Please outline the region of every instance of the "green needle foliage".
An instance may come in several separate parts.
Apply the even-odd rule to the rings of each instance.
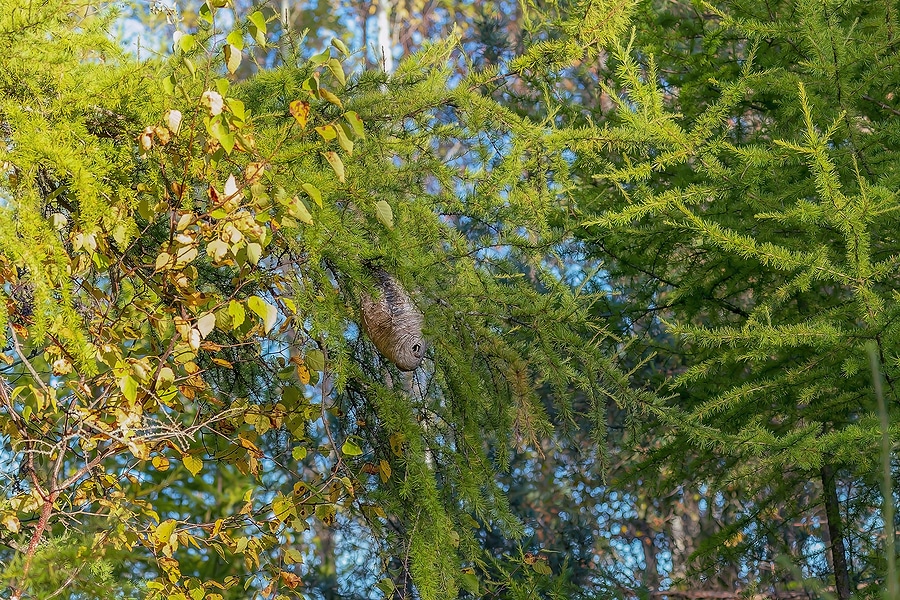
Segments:
[[[171,60],[140,64],[117,50],[107,33],[115,17],[106,5],[55,0],[42,4],[0,3],[0,125],[3,134],[0,222],[0,263],[6,340],[0,402],[10,479],[0,510],[5,578],[15,597],[107,595],[158,598],[292,598],[336,583],[327,548],[336,529],[365,532],[356,552],[371,555],[373,568],[358,584],[394,597],[448,598],[505,589],[518,566],[489,567],[478,534],[483,528],[514,539],[523,531],[495,477],[520,448],[538,448],[552,428],[542,388],[565,422],[573,392],[587,398],[598,425],[608,397],[626,393],[626,379],[608,357],[607,336],[588,314],[592,300],[562,283],[557,252],[564,238],[554,174],[568,169],[548,129],[492,101],[496,72],[458,80],[449,66],[456,39],[426,47],[393,74],[343,72],[348,50],[338,41],[306,63],[286,55],[283,65],[238,82],[239,66],[268,45],[269,9],[238,15],[226,31],[222,3],[209,1],[198,11],[198,30],[177,34]],[[382,357],[360,328],[362,297],[378,297],[380,271],[390,274],[422,313],[429,347],[421,368],[406,374]],[[604,6],[584,9],[594,25],[566,50],[573,56],[620,31],[624,18],[603,19]],[[520,556],[529,576],[550,574],[542,564]],[[527,59],[519,68],[540,68],[543,55]]]
[[[735,562],[767,544],[779,527],[773,517],[783,506],[795,513],[828,512],[818,537],[827,540],[839,598],[849,595],[848,569],[868,584],[885,576],[870,559],[847,568],[842,538],[848,524],[862,528],[873,513],[861,502],[849,517],[838,514],[834,480],[877,490],[881,437],[865,344],[875,344],[889,406],[895,407],[900,348],[896,276],[898,266],[897,129],[895,54],[897,15],[892,2],[697,2],[675,8],[644,2],[632,43],[613,52],[605,88],[615,108],[603,127],[589,127],[572,132],[582,186],[575,192],[584,222],[580,235],[608,265],[609,280],[627,298],[617,309],[623,326],[644,340],[646,352],[658,351],[676,376],[662,382],[672,400],[643,404],[643,414],[668,435],[650,459],[682,472],[694,484],[722,491],[745,485],[746,516],[721,530],[705,549],[722,562]],[[862,541],[852,551],[860,556],[878,551],[879,542]],[[898,435],[896,411],[890,408],[891,433]]]

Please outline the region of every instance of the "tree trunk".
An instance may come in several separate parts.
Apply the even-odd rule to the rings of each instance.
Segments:
[[[390,0],[376,0],[375,4],[376,10],[375,15],[377,32],[376,63],[381,63],[386,73],[392,73],[394,69],[394,63],[392,51],[392,39],[390,23],[391,15],[391,5]]]
[[[694,497],[694,492],[685,484],[681,490],[681,497],[674,507],[674,515],[671,522],[672,562],[672,579],[681,579],[685,584],[691,565],[691,556],[695,549],[695,542],[700,534],[700,515],[698,499]]]
[[[821,467],[821,478],[823,486],[823,492],[828,534],[830,539],[830,554],[834,572],[836,589],[838,600],[849,600],[851,594],[850,581],[845,548],[834,472],[831,466],[826,463]]]
[[[640,539],[644,555],[646,568],[644,574],[643,584],[651,591],[658,591],[660,582],[658,563],[656,549],[654,542],[653,533],[645,522]]]
[[[341,597],[339,593],[339,586],[337,578],[335,554],[335,547],[334,532],[331,527],[320,525],[318,532],[319,543],[317,549],[319,555],[320,565],[320,590],[323,596],[327,600],[339,600]]]

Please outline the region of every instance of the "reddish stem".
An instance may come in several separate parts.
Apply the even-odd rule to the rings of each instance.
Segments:
[[[31,566],[32,560],[36,552],[38,544],[40,543],[52,512],[53,505],[58,494],[56,491],[47,496],[41,509],[41,513],[25,555],[25,563],[23,568],[22,579],[23,585],[26,580]]]

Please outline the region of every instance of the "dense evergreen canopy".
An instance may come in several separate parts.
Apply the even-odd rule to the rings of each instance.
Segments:
[[[86,0],[0,1],[0,277],[2,474],[0,562],[7,598],[566,598],[887,596],[898,598],[894,540],[896,383],[900,370],[898,291],[896,7],[889,1],[736,0],[706,3],[619,0],[541,4],[384,2],[329,10],[220,1],[155,9],[146,20],[167,50],[129,52],[113,32],[142,12]],[[379,62],[367,48],[370,7],[389,52]]]

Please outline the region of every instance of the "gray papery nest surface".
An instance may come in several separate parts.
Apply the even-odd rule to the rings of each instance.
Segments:
[[[413,371],[421,364],[427,347],[422,332],[424,317],[414,304],[411,298],[396,279],[382,269],[373,270],[380,294],[376,299],[365,294],[361,296],[362,327],[381,354],[403,371]]]

